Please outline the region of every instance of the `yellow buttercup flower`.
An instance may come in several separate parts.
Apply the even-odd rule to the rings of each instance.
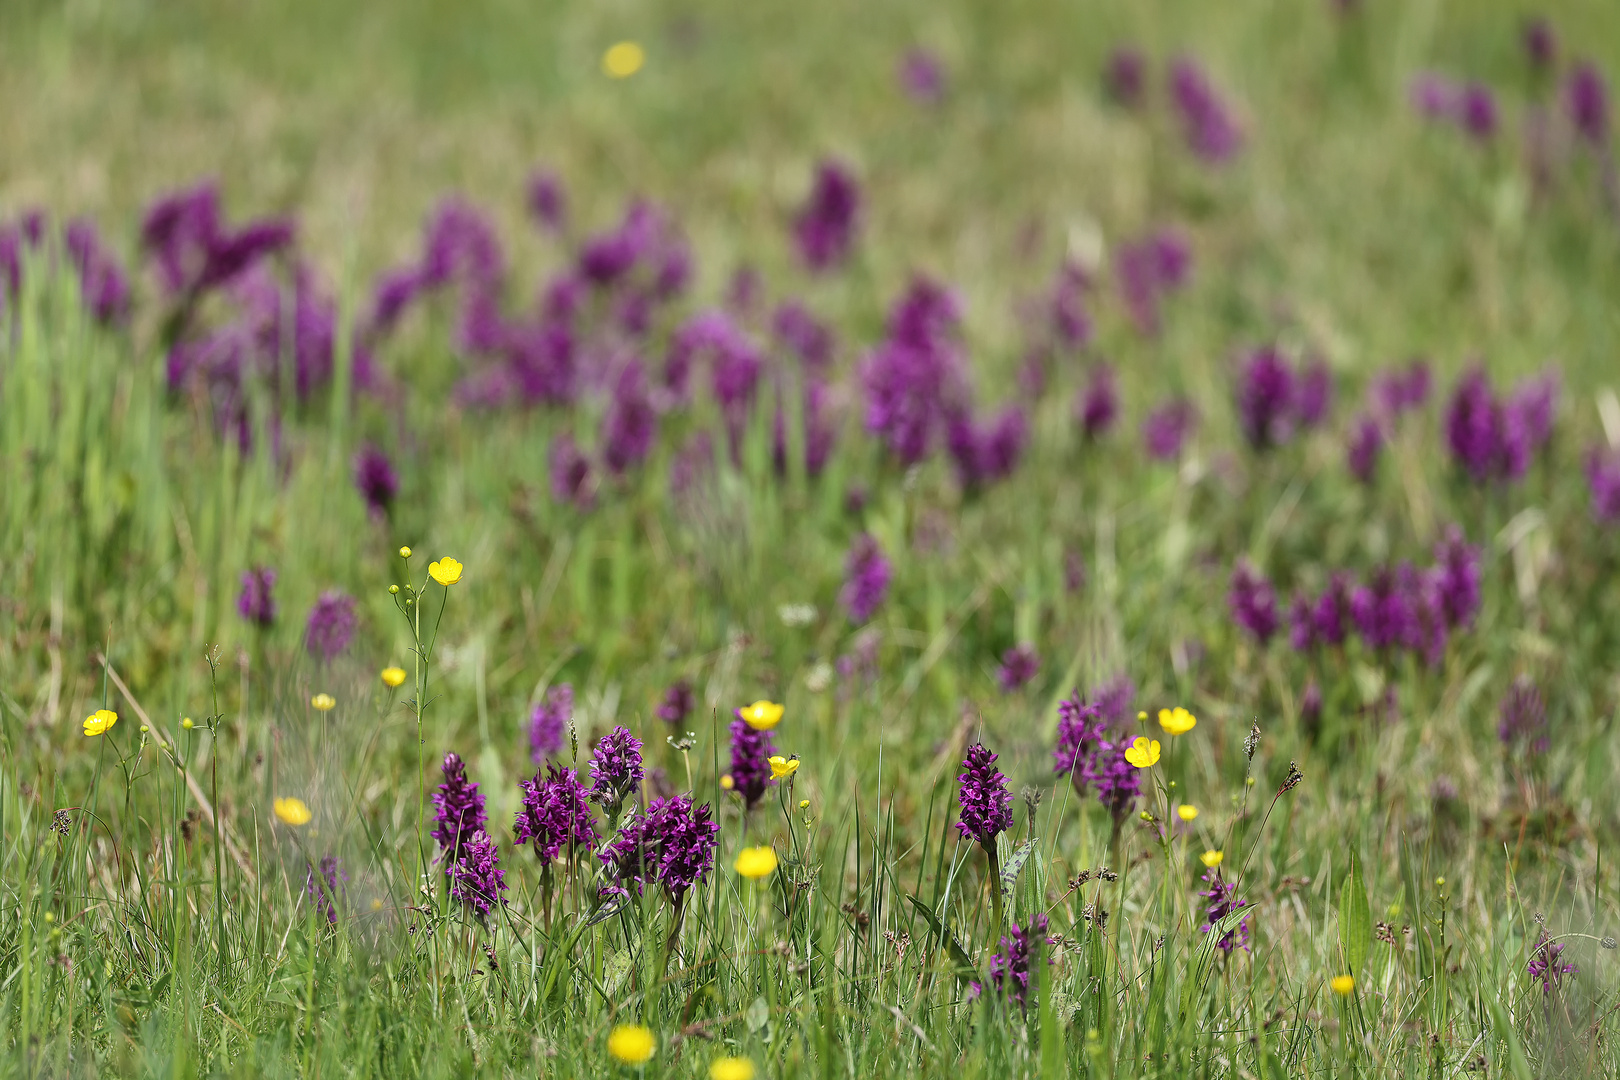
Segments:
[[[649,1028],[639,1025],[618,1025],[611,1032],[607,1041],[607,1049],[613,1057],[624,1064],[642,1066],[653,1057],[656,1047],[654,1035]]]
[[[1158,719],[1162,728],[1170,735],[1181,735],[1193,729],[1197,722],[1196,717],[1184,708],[1178,706],[1174,710],[1166,709],[1159,710]]]
[[[1213,869],[1219,866],[1223,859],[1223,851],[1211,849],[1206,851],[1200,856],[1200,860],[1206,868]]]
[[[1128,763],[1137,768],[1148,768],[1158,762],[1161,756],[1161,744],[1156,740],[1151,740],[1145,737],[1137,737],[1125,752],[1125,757]]]
[[[749,726],[757,730],[771,730],[781,721],[785,706],[762,699],[739,709],[738,714]]]
[[[107,709],[100,709],[86,718],[83,723],[83,732],[86,737],[98,736],[103,734],[116,724],[118,717],[117,712]]]
[[[709,1070],[710,1080],[753,1080],[756,1074],[755,1068],[750,1058],[743,1057],[723,1057],[712,1061]]]
[[[464,568],[462,564],[453,558],[447,556],[429,564],[429,574],[432,579],[443,586],[447,587],[456,584],[461,578]]]
[[[302,800],[295,797],[275,798],[273,808],[276,817],[287,825],[294,826],[301,826],[306,824],[312,819],[312,814],[308,806]]]
[[[401,667],[391,666],[381,670],[380,677],[384,684],[391,688],[396,688],[402,685],[408,675]]]
[[[728,773],[721,776],[719,782],[722,789],[729,791],[733,790],[735,786],[734,778]]]
[[[1189,804],[1183,804],[1177,807],[1177,815],[1182,821],[1189,822],[1194,821],[1200,812],[1196,806]]]
[[[1354,977],[1348,973],[1331,978],[1329,984],[1333,992],[1342,997],[1347,997],[1353,993],[1355,985]]]
[[[609,47],[602,56],[602,71],[610,77],[617,79],[627,78],[640,70],[645,62],[645,50],[639,43],[632,41],[621,41]]]
[[[744,848],[739,854],[734,865],[736,872],[747,879],[756,880],[772,875],[778,867],[779,861],[773,847],[767,846]]]
[[[791,760],[779,755],[768,758],[771,767],[773,780],[781,780],[792,776],[798,769],[800,762],[797,758]]]
[[[329,711],[335,707],[336,703],[335,699],[330,695],[323,692],[315,694],[311,699],[310,703],[313,708],[320,711]]]

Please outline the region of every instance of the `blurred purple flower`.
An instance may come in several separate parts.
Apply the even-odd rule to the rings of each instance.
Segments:
[[[913,280],[906,293],[896,302],[889,316],[887,337],[863,363],[860,374],[867,401],[866,427],[877,434],[903,465],[915,464],[925,458],[966,394],[963,364],[954,338],[960,312],[953,294],[932,281],[920,277]]]
[[[960,818],[957,827],[962,837],[974,839],[988,851],[993,850],[998,834],[1012,826],[1011,796],[1006,787],[1006,778],[995,764],[998,756],[979,743],[974,743],[967,750],[963,765],[964,771],[960,776],[959,800]]]
[[[619,476],[632,466],[640,464],[651,451],[656,433],[658,417],[649,393],[643,367],[639,361],[633,360],[624,365],[615,381],[613,394],[603,419],[602,442],[603,462],[611,473]]]
[[[1099,363],[1091,368],[1086,385],[1075,401],[1075,414],[1080,423],[1084,436],[1089,440],[1099,439],[1112,427],[1118,415],[1119,403],[1116,379],[1112,366],[1106,363]]]
[[[356,486],[374,517],[381,517],[387,514],[398,491],[398,477],[387,455],[373,444],[368,443],[363,445],[354,460],[354,478]]]
[[[760,800],[772,780],[772,771],[769,759],[775,752],[770,732],[755,729],[738,715],[730,724],[731,746],[730,773],[735,791],[743,798],[746,810],[751,810]]]
[[[277,606],[273,596],[273,590],[277,576],[276,570],[261,566],[256,566],[243,573],[241,580],[241,590],[237,604],[239,613],[243,619],[258,627],[267,629],[274,624],[277,614]]]
[[[514,843],[520,845],[530,842],[541,865],[551,864],[560,854],[591,850],[595,843],[596,836],[594,820],[586,798],[586,790],[575,771],[551,763],[543,774],[537,771],[533,779],[522,782],[522,800],[514,821]]]
[[[478,784],[467,780],[465,763],[455,752],[447,752],[442,762],[441,771],[444,778],[431,796],[435,811],[435,826],[430,835],[438,842],[448,874],[466,850],[473,837],[482,834],[487,822],[484,795],[478,791]]]
[[[338,909],[345,894],[344,884],[349,879],[336,856],[328,854],[320,858],[318,866],[308,865],[304,890],[305,896],[314,907],[319,915],[324,916],[329,924],[335,925],[338,918]]]
[[[1546,752],[1550,745],[1548,733],[1545,700],[1535,681],[1526,675],[1519,675],[1513,682],[1499,704],[1498,736],[1502,743],[1538,754]]]
[[[1405,370],[1387,370],[1375,376],[1368,393],[1369,405],[1373,413],[1380,418],[1391,422],[1405,411],[1423,407],[1427,403],[1432,383],[1429,365],[1424,359],[1414,359]]]
[[[551,232],[560,232],[566,227],[568,204],[566,191],[560,178],[552,171],[541,171],[534,173],[529,182],[528,195],[528,209],[531,215],[540,226]]]
[[[1370,484],[1373,480],[1384,440],[1381,425],[1372,417],[1363,413],[1353,420],[1347,452],[1347,464],[1352,475],[1362,484]]]
[[[357,628],[358,619],[355,598],[339,591],[324,591],[309,613],[306,629],[306,647],[311,656],[324,662],[330,662],[347,649]]]
[[[1069,775],[1078,793],[1084,786],[1083,768],[1089,761],[1099,742],[1109,731],[1097,705],[1086,703],[1076,690],[1072,697],[1060,702],[1057,741],[1053,751],[1055,772],[1059,776]]]
[[[943,63],[935,53],[922,47],[916,47],[907,51],[901,58],[897,67],[897,79],[904,92],[917,104],[928,106],[938,105],[944,98],[946,91],[946,75]]]
[[[1191,403],[1183,398],[1175,398],[1166,402],[1147,416],[1142,425],[1142,436],[1146,451],[1152,458],[1162,461],[1174,461],[1180,457],[1186,437],[1197,425],[1197,414]]]
[[[1011,693],[1020,689],[1032,681],[1039,672],[1040,664],[1039,656],[1031,644],[1025,643],[1004,651],[996,676],[998,685],[1003,693]]]
[[[1498,111],[1494,95],[1488,86],[1478,82],[1469,82],[1463,89],[1458,108],[1458,122],[1465,132],[1482,143],[1493,138],[1498,126]]]
[[[1017,405],[1009,405],[988,425],[977,425],[965,411],[952,417],[947,426],[947,446],[957,468],[958,477],[965,487],[978,487],[1009,476],[1016,468],[1028,439],[1028,423],[1023,409]]]
[[[533,707],[529,721],[529,738],[532,762],[539,766],[547,757],[557,755],[562,748],[568,724],[572,718],[574,702],[572,686],[568,682],[549,687],[544,698]]]
[[[1457,114],[1462,97],[1462,88],[1451,79],[1434,72],[1422,72],[1415,76],[1409,86],[1409,100],[1420,116],[1429,120],[1452,120]]]
[[[1549,20],[1542,16],[1535,16],[1526,20],[1523,26],[1521,38],[1526,57],[1532,68],[1538,71],[1548,71],[1554,67],[1557,57],[1557,41],[1555,32]]]
[[[1239,369],[1236,398],[1241,428],[1252,449],[1263,450],[1282,445],[1291,439],[1298,414],[1298,392],[1294,371],[1285,357],[1275,348],[1263,347],[1249,354]]]
[[[1160,302],[1164,296],[1184,285],[1190,273],[1191,248],[1184,236],[1175,229],[1161,229],[1145,238],[1121,244],[1115,256],[1115,275],[1129,315],[1139,333],[1149,336],[1158,334],[1160,321]]]
[[[1237,121],[1199,64],[1192,58],[1183,56],[1172,60],[1169,77],[1169,93],[1189,149],[1198,157],[1211,164],[1221,164],[1233,157],[1242,147],[1243,135]]]
[[[1125,108],[1136,109],[1144,105],[1147,86],[1147,58],[1141,50],[1130,46],[1119,46],[1114,49],[1108,59],[1104,73],[1104,89],[1110,98]]]
[[[1335,390],[1334,378],[1331,370],[1325,362],[1318,360],[1306,367],[1299,377],[1295,403],[1296,418],[1302,427],[1314,428],[1326,419],[1332,407]]]
[[[1324,702],[1321,687],[1314,678],[1308,681],[1301,695],[1300,704],[1300,716],[1307,729],[1314,730],[1320,722]]]
[[[1085,763],[1083,780],[1096,794],[1099,802],[1108,810],[1116,830],[1122,826],[1140,794],[1143,770],[1138,769],[1126,759],[1125,752],[1133,743],[1127,734],[1115,739],[1100,739],[1090,759]]]
[[[1092,690],[1091,696],[1098,709],[1101,719],[1111,728],[1117,728],[1127,723],[1130,719],[1136,691],[1136,687],[1128,675],[1121,673]]]
[[[83,303],[97,321],[109,325],[121,323],[129,316],[130,286],[127,276],[116,258],[103,242],[94,224],[87,219],[78,219],[68,223],[63,236],[64,248],[77,274]]]
[[[1587,455],[1585,469],[1589,487],[1592,517],[1598,522],[1604,524],[1620,523],[1620,452],[1594,446]]]
[[[563,432],[554,437],[549,447],[549,465],[551,493],[555,501],[574,505],[581,508],[588,508],[594,500],[595,486],[590,462],[580,450],[571,433]]]
[[[853,623],[865,623],[885,599],[892,579],[892,567],[875,538],[867,533],[861,533],[853,540],[845,561],[845,582],[840,593],[840,601]]]
[[[1581,62],[1570,72],[1565,85],[1565,107],[1571,123],[1578,135],[1593,147],[1606,145],[1608,140],[1609,116],[1609,93],[1607,83],[1601,72],[1590,62]]]
[[[1403,585],[1403,579],[1411,577],[1408,565],[1401,574],[1386,567],[1377,571],[1369,582],[1356,586],[1351,594],[1350,612],[1358,632],[1368,648],[1379,651],[1401,646],[1413,640],[1416,634],[1417,618],[1411,598]]]
[[[816,318],[801,301],[789,300],[778,305],[772,317],[772,331],[777,341],[793,353],[809,372],[824,373],[833,359],[834,341],[832,332],[828,326]]]
[[[1466,629],[1471,625],[1481,606],[1482,569],[1480,548],[1467,543],[1461,529],[1455,525],[1449,525],[1434,550],[1436,562],[1435,583],[1446,623],[1451,628]]]
[[[1264,647],[1278,628],[1278,619],[1275,592],[1272,584],[1245,559],[1240,559],[1231,576],[1228,603],[1234,622],[1246,630]]]
[[[1015,922],[1011,924],[1010,936],[1001,936],[998,950],[990,957],[989,968],[991,984],[995,993],[1014,1003],[1024,1012],[1028,1010],[1031,975],[1031,939],[1037,936],[1045,937],[1047,945],[1056,944],[1056,940],[1046,936],[1048,921],[1045,915],[1035,912],[1022,928]],[[1048,957],[1048,964],[1055,963],[1055,959]]]
[[[828,270],[844,262],[852,249],[860,211],[861,193],[853,175],[843,163],[827,160],[818,164],[810,195],[794,222],[794,233],[801,259],[814,271]]]
[[[829,404],[831,393],[825,383],[814,379],[803,386],[802,409],[805,473],[813,479],[821,474],[834,448],[837,434]],[[788,470],[788,440],[787,419],[784,407],[779,403],[773,418],[772,446],[773,464],[779,475],[786,475]]]
[[[673,726],[683,724],[692,713],[696,704],[692,684],[687,679],[679,679],[668,687],[655,713],[660,719]]]
[[[1576,964],[1562,959],[1563,944],[1552,939],[1543,926],[1532,950],[1526,970],[1530,978],[1541,982],[1546,997],[1561,989],[1565,976],[1578,973],[1579,969]]]

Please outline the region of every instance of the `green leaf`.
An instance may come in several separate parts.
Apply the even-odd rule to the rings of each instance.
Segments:
[[[1013,902],[1019,875],[1038,845],[1037,838],[1031,838],[1016,847],[1004,860],[1000,875],[1000,886],[1004,900],[1009,904]]]
[[[956,973],[959,982],[964,983],[970,982],[975,971],[974,966],[963,949],[943,926],[935,913],[915,896],[907,894],[906,898],[929,925],[937,938],[942,942],[958,969]]]
[[[1371,937],[1371,914],[1358,857],[1352,848],[1350,870],[1340,890],[1340,942],[1348,973],[1358,977],[1370,951]]]

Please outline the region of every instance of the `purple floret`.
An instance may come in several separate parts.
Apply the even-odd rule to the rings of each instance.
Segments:
[[[1053,751],[1055,773],[1060,776],[1069,775],[1077,788],[1084,783],[1083,770],[1108,728],[1097,705],[1085,703],[1076,690],[1072,697],[1060,702],[1057,741]]]
[[[1197,894],[1208,902],[1204,909],[1205,921],[1199,928],[1202,933],[1209,934],[1221,920],[1231,914],[1249,906],[1247,901],[1237,898],[1235,885],[1224,881],[1218,868],[1202,874],[1202,880],[1210,886]],[[1242,918],[1235,928],[1226,932],[1216,944],[1216,948],[1228,953],[1237,948],[1248,951],[1250,937],[1249,918]]]
[[[1036,912],[1022,928],[1016,923],[1011,924],[1010,935],[1001,937],[998,950],[992,955],[989,965],[991,984],[995,992],[1017,1004],[1021,1010],[1028,1010],[1031,976],[1030,968],[1032,939],[1038,936],[1044,937],[1048,946],[1056,944],[1055,939],[1046,936],[1048,921],[1045,915]]]
[[[393,466],[387,455],[380,448],[366,443],[356,455],[354,461],[354,477],[356,486],[374,517],[386,516],[398,491],[399,481]]]
[[[1291,366],[1278,350],[1268,347],[1252,352],[1240,368],[1236,398],[1241,428],[1251,447],[1262,450],[1282,445],[1292,437],[1298,413],[1298,392],[1295,375]]]
[[[272,592],[278,575],[274,569],[256,565],[241,576],[241,590],[238,600],[238,610],[243,619],[261,628],[268,628],[274,624],[277,614],[277,606]]]
[[[1606,146],[1608,141],[1610,103],[1607,83],[1601,72],[1591,62],[1582,62],[1573,69],[1567,78],[1565,86],[1565,107],[1571,123],[1580,137],[1594,147]]]
[[[1145,448],[1150,457],[1162,461],[1173,461],[1180,457],[1187,436],[1197,425],[1197,414],[1191,403],[1184,399],[1177,398],[1170,400],[1148,415],[1143,422],[1141,431]]]
[[[1578,966],[1571,962],[1563,960],[1561,955],[1565,945],[1551,939],[1544,927],[1540,932],[1532,951],[1527,967],[1527,972],[1532,980],[1540,981],[1545,995],[1550,995],[1561,988],[1566,976],[1578,973]]]
[[[487,823],[484,795],[478,791],[478,784],[467,780],[464,761],[455,752],[448,752],[443,760],[441,769],[444,779],[431,796],[435,811],[435,826],[431,834],[438,843],[448,872],[465,851],[475,834],[481,835]]]
[[[327,854],[320,859],[318,866],[310,865],[306,872],[305,896],[315,907],[318,914],[325,917],[329,924],[335,925],[338,919],[338,909],[345,894],[344,885],[348,878],[335,855]]]
[[[750,810],[757,804],[772,781],[772,774],[769,758],[776,753],[769,731],[756,730],[739,716],[730,724],[731,744],[730,772],[734,789],[744,800],[745,808]]]
[[[1211,164],[1221,164],[1233,157],[1242,147],[1243,135],[1238,122],[1199,64],[1189,57],[1179,57],[1172,62],[1169,77],[1170,96],[1189,149],[1198,157]]]
[[[656,711],[657,717],[673,726],[684,723],[692,713],[696,704],[694,691],[690,682],[685,679],[679,679],[668,687]]]
[[[1604,524],[1620,523],[1620,452],[1595,446],[1587,455],[1585,470],[1588,482],[1592,516],[1598,522]]]
[[[1381,426],[1372,416],[1362,414],[1353,421],[1346,456],[1348,468],[1354,478],[1364,484],[1370,484],[1375,479],[1377,464],[1383,448],[1384,437]]]
[[[589,761],[589,768],[592,776],[591,799],[612,812],[639,786],[644,777],[642,754],[643,743],[624,726],[616,726],[599,741]]]
[[[551,763],[543,775],[538,771],[533,779],[522,782],[522,803],[514,821],[514,843],[521,845],[532,841],[533,849],[542,864],[549,864],[561,854],[592,849],[596,839],[594,820],[587,802],[587,792],[575,771]]]
[[[598,855],[603,864],[607,882],[602,888],[603,898],[625,898],[648,885],[662,886],[673,903],[679,906],[687,890],[707,876],[712,869],[719,828],[707,803],[695,808],[689,796],[655,799],[644,813],[632,815],[613,839],[603,846]]]
[[[1085,437],[1092,440],[1102,437],[1113,425],[1119,413],[1119,402],[1115,375],[1112,367],[1107,364],[1098,364],[1091,370],[1087,383],[1076,400],[1075,413]]]
[[[824,161],[818,165],[811,192],[794,225],[794,234],[801,258],[814,271],[825,271],[845,262],[853,245],[860,211],[861,194],[855,178],[846,166],[834,161]]]
[[[997,836],[1013,824],[1010,794],[1007,789],[1006,778],[995,764],[998,757],[979,742],[968,748],[963,764],[964,772],[959,775],[960,786],[959,791],[960,820],[956,826],[962,836],[976,840],[988,851],[993,851]]]
[[[1459,527],[1452,525],[1447,527],[1434,552],[1436,561],[1435,582],[1438,597],[1447,625],[1455,629],[1467,629],[1480,609],[1482,577],[1480,548],[1467,543]]]
[[[1011,693],[1023,687],[1033,680],[1040,670],[1040,659],[1033,646],[1025,642],[1004,652],[996,676],[998,685],[1004,693]]]
[[[481,920],[497,906],[504,906],[505,901],[501,894],[507,890],[496,844],[484,831],[478,830],[467,839],[460,856],[450,871],[451,881],[450,896],[464,904]]]

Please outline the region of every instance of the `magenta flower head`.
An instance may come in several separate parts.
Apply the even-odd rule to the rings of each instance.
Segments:
[[[1093,440],[1100,438],[1110,430],[1118,417],[1119,403],[1115,374],[1111,365],[1102,362],[1092,368],[1086,385],[1076,399],[1074,412],[1086,439]]]
[[[1028,1009],[1031,974],[1030,968],[1032,939],[1038,935],[1045,937],[1049,922],[1045,915],[1036,912],[1023,927],[1013,922],[1010,935],[1001,937],[998,950],[992,955],[989,965],[991,983],[995,992],[1013,1002],[1023,1011]],[[1056,944],[1055,939],[1046,936],[1047,945]],[[1049,957],[1048,964],[1056,961]]]
[[[790,299],[777,306],[772,317],[772,332],[776,340],[790,351],[810,372],[824,373],[832,361],[835,343],[832,331],[801,302]]]
[[[1056,745],[1054,749],[1054,769],[1058,776],[1068,775],[1078,790],[1084,783],[1083,767],[1088,763],[1099,742],[1107,732],[1108,728],[1097,705],[1085,703],[1076,689],[1072,697],[1059,703],[1059,721]]]
[[[1122,672],[1100,686],[1093,688],[1091,696],[1098,710],[1101,720],[1110,727],[1117,727],[1126,723],[1131,717],[1136,687],[1128,675]]]
[[[1204,909],[1205,921],[1199,928],[1202,933],[1209,934],[1222,919],[1248,906],[1248,902],[1237,897],[1235,884],[1224,882],[1218,867],[1205,873],[1201,878],[1210,888],[1199,893],[1207,902]],[[1228,953],[1237,948],[1249,951],[1249,919],[1245,917],[1239,921],[1238,925],[1224,934],[1216,944],[1216,948]]]
[[[818,165],[810,196],[794,223],[794,233],[801,258],[814,271],[826,271],[845,261],[853,245],[859,217],[861,196],[855,177],[843,164],[833,161],[824,161]]]
[[[1197,425],[1197,413],[1190,402],[1182,398],[1176,398],[1165,403],[1153,411],[1144,419],[1141,430],[1144,446],[1150,457],[1162,461],[1175,461],[1180,457],[1186,438]]]
[[[1239,124],[1200,65],[1190,57],[1180,57],[1172,62],[1169,77],[1169,92],[1188,147],[1198,157],[1210,164],[1222,164],[1235,156],[1242,147],[1243,135]]]
[[[1109,812],[1116,831],[1128,816],[1140,792],[1143,772],[1128,761],[1125,754],[1133,743],[1127,734],[1113,740],[1099,738],[1089,760],[1084,763],[1082,781],[1095,792],[1099,801]]]
[[[1372,417],[1363,413],[1353,421],[1346,453],[1347,466],[1353,477],[1362,484],[1370,484],[1375,479],[1377,466],[1383,447],[1384,438],[1381,425]]]
[[[926,106],[935,106],[942,102],[946,94],[947,82],[944,65],[935,52],[924,48],[918,47],[909,50],[903,55],[897,67],[897,78],[902,89],[913,102]]]
[[[1119,46],[1112,51],[1105,66],[1103,82],[1105,91],[1112,100],[1122,107],[1133,110],[1141,107],[1145,102],[1147,86],[1147,58],[1141,50],[1131,46]]]
[[[1190,273],[1191,251],[1189,243],[1179,231],[1166,228],[1137,241],[1121,244],[1114,259],[1115,276],[1129,315],[1136,329],[1145,336],[1154,336],[1159,332],[1161,299],[1185,284]]]
[[[1414,638],[1416,631],[1417,615],[1408,592],[1403,586],[1403,575],[1386,567],[1377,571],[1369,582],[1356,586],[1351,595],[1350,612],[1358,632],[1369,649],[1380,651],[1403,645]]]
[[[1228,603],[1234,622],[1246,630],[1264,647],[1278,627],[1278,619],[1275,592],[1271,583],[1246,560],[1241,559],[1231,575]]]
[[[575,771],[551,763],[545,771],[522,783],[522,802],[514,821],[514,843],[521,845],[532,841],[533,848],[542,865],[551,864],[560,854],[592,849],[596,839],[594,820],[587,802],[587,792]]]
[[[966,394],[963,362],[955,336],[960,317],[958,301],[950,291],[929,279],[918,277],[891,309],[886,338],[861,365],[860,376],[866,399],[866,425],[904,465],[918,464],[930,453],[951,416],[959,412]]]
[[[1236,398],[1241,428],[1250,446],[1257,450],[1264,450],[1284,444],[1292,437],[1297,416],[1298,390],[1293,368],[1277,349],[1267,346],[1251,353],[1243,362],[1239,371]]]
[[[1309,365],[1300,375],[1295,402],[1296,418],[1301,427],[1315,428],[1327,418],[1333,404],[1335,389],[1334,378],[1331,370],[1325,362],[1318,360]]]
[[[560,232],[566,227],[568,206],[566,191],[560,178],[554,172],[542,171],[534,174],[529,181],[528,196],[528,209],[530,214],[541,227],[551,232]]]
[[[322,593],[309,613],[305,637],[307,650],[312,657],[325,662],[330,662],[345,651],[351,642],[358,625],[356,602],[353,597],[339,591],[330,590]]]
[[[273,595],[273,590],[277,576],[276,570],[257,565],[241,576],[241,590],[237,604],[239,613],[243,619],[260,628],[268,628],[274,624],[277,614],[277,607]]]
[[[1620,524],[1620,452],[1595,446],[1587,455],[1585,470],[1588,482],[1592,517],[1601,524]]]
[[[1475,480],[1481,483],[1505,472],[1503,445],[1504,423],[1502,405],[1497,399],[1483,370],[1477,367],[1469,371],[1459,381],[1445,412],[1444,423],[1446,439],[1453,461]]]
[[[130,284],[122,266],[103,242],[94,224],[87,219],[77,219],[67,225],[63,234],[63,246],[76,273],[84,306],[99,323],[110,325],[123,322],[127,318],[130,301]]]
[[[690,682],[685,679],[679,679],[668,687],[656,711],[657,717],[673,726],[683,724],[692,713],[696,704],[694,691]]]
[[[455,752],[448,752],[443,760],[441,769],[444,779],[431,796],[435,811],[435,826],[431,834],[438,843],[446,863],[447,873],[466,850],[474,835],[482,833],[487,823],[484,795],[479,792],[477,783],[468,781],[464,761]]]
[[[1453,628],[1466,628],[1471,625],[1481,606],[1482,569],[1480,548],[1467,543],[1459,527],[1452,525],[1447,527],[1441,539],[1435,546],[1434,586],[1447,626]]]
[[[643,814],[633,814],[616,836],[599,851],[607,882],[602,889],[602,897],[622,900],[650,885],[662,886],[677,909],[687,890],[711,873],[719,828],[708,803],[696,808],[686,795],[654,800]]]
[[[742,718],[740,712],[730,725],[731,743],[730,773],[734,790],[744,799],[745,809],[750,810],[757,804],[772,781],[772,771],[769,759],[776,753],[769,730],[756,730]]]
[[[1513,682],[1499,704],[1498,736],[1501,742],[1511,747],[1528,750],[1535,753],[1545,753],[1550,745],[1547,729],[1546,705],[1538,685],[1528,676],[1520,675]]]
[[[1478,82],[1470,82],[1463,88],[1458,106],[1457,121],[1465,132],[1479,142],[1485,142],[1494,137],[1498,126],[1498,111],[1494,95],[1488,86]]]
[[[893,575],[892,566],[874,537],[867,533],[860,533],[853,542],[845,560],[846,581],[840,593],[840,601],[853,623],[865,623],[886,598]]]
[[[1565,87],[1565,105],[1571,124],[1582,139],[1594,147],[1605,145],[1608,140],[1610,103],[1607,83],[1600,71],[1591,62],[1581,62],[1568,76]]]
[[[484,831],[480,830],[469,836],[460,856],[450,870],[451,883],[450,898],[460,901],[482,922],[495,907],[504,906],[505,901],[501,894],[507,890],[496,844]]]
[[[610,472],[618,476],[647,458],[656,436],[658,416],[650,395],[641,362],[632,360],[622,368],[614,384],[614,389],[602,426],[603,461]]]
[[[1532,951],[1527,967],[1527,972],[1531,979],[1541,982],[1546,997],[1561,989],[1565,976],[1576,974],[1579,970],[1577,965],[1561,958],[1565,945],[1550,938],[1545,928],[1542,928]]]
[[[1013,693],[1031,682],[1039,672],[1040,659],[1033,646],[1025,643],[1005,651],[996,674],[998,685],[1004,693]]]
[[[335,855],[328,854],[320,858],[318,867],[311,864],[306,871],[305,896],[329,924],[335,925],[338,919],[338,909],[345,895],[344,885],[348,878]]]
[[[1551,23],[1544,17],[1538,16],[1529,19],[1524,23],[1521,38],[1526,57],[1532,68],[1538,71],[1547,71],[1552,69],[1557,59],[1557,38]]]
[[[985,424],[976,423],[966,411],[954,414],[947,424],[947,447],[956,465],[959,480],[965,488],[977,488],[1010,475],[1016,468],[1028,439],[1028,421],[1022,408],[1013,404],[1005,408],[997,418]]]
[[[957,827],[963,837],[974,839],[989,852],[994,853],[997,836],[1013,824],[1010,795],[1005,777],[995,764],[998,756],[979,743],[975,743],[968,748],[963,764],[964,772],[959,775],[959,796],[960,818]]]
[[[555,755],[561,750],[568,723],[572,719],[574,702],[572,684],[563,683],[548,688],[544,698],[534,706],[529,721],[529,736],[532,763],[540,765],[547,757]]]
[[[387,455],[380,448],[368,443],[361,448],[354,460],[354,477],[356,487],[364,499],[373,517],[380,518],[386,516],[398,491],[399,482],[397,474]]]
[[[585,509],[594,502],[595,484],[591,464],[569,432],[562,432],[553,438],[549,448],[549,466],[551,494],[555,501]]]
[[[642,742],[623,726],[617,726],[599,740],[589,762],[593,782],[589,797],[612,815],[616,814],[622,801],[639,786],[644,777],[642,754]]]
[[[1408,94],[1413,109],[1424,119],[1434,121],[1450,120],[1456,116],[1460,105],[1462,90],[1453,80],[1433,72],[1422,72],[1415,76],[1410,83]]]

